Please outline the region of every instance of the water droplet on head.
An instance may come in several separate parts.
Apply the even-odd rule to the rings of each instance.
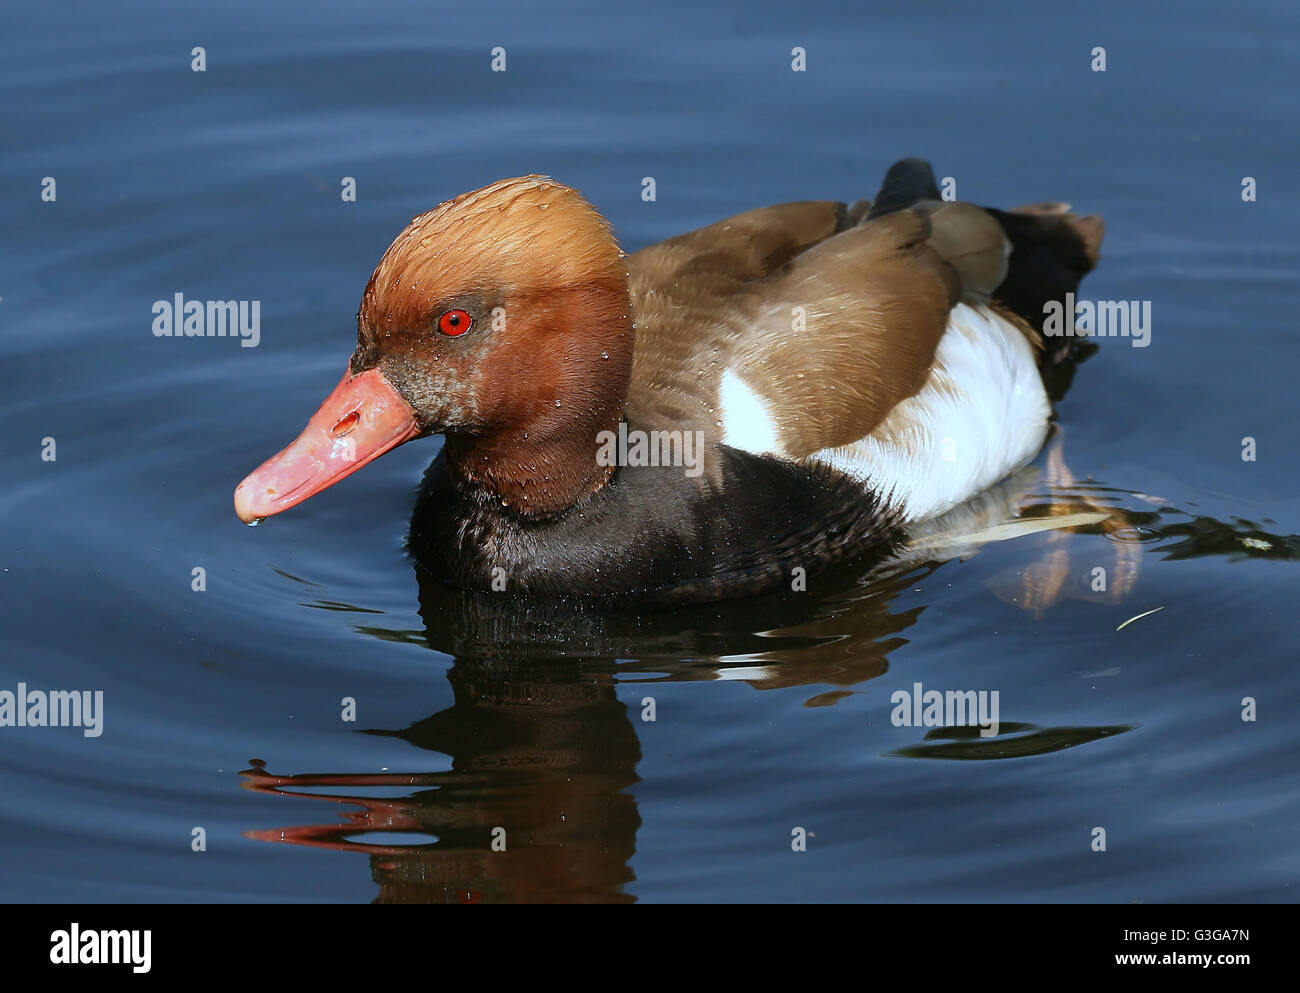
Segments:
[[[259,517],[245,522],[248,527],[256,527],[263,523],[265,519],[264,517]]]
[[[601,358],[604,359],[608,359],[609,355],[607,351],[602,351],[601,354]]]

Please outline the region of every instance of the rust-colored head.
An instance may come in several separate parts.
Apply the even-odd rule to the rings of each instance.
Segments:
[[[287,509],[403,441],[423,434],[446,433],[448,457],[459,472],[526,514],[559,511],[604,484],[608,470],[595,464],[596,434],[616,426],[625,402],[633,352],[625,260],[607,223],[576,191],[539,175],[504,180],[446,202],[414,219],[383,255],[365,290],[359,310],[357,344],[348,373],[297,442],[255,471],[235,492],[240,518],[251,520]],[[404,408],[405,428],[393,412]]]

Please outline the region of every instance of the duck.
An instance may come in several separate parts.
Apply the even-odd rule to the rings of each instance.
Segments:
[[[411,220],[379,260],[360,300],[356,347],[341,379],[295,440],[238,483],[233,497],[238,518],[252,524],[296,506],[408,440],[441,434],[444,443],[419,486],[407,545],[420,567],[442,582],[471,591],[550,599],[605,598],[664,603],[704,602],[795,588],[840,562],[890,555],[915,527],[971,499],[1038,456],[1054,415],[1047,382],[1071,340],[1044,334],[1043,315],[1097,265],[1105,224],[1055,201],[1002,210],[941,197],[930,163],[914,157],[894,163],[871,200],[793,202],[761,207],[626,254],[606,219],[576,190],[541,174],[505,179],[449,200]]]

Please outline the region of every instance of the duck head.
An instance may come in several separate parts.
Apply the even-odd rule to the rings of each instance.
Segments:
[[[358,315],[357,346],[342,379],[294,442],[250,474],[234,491],[235,512],[247,523],[276,514],[305,500],[406,441],[439,432],[446,436],[446,455],[459,476],[520,513],[544,515],[562,510],[605,485],[613,469],[596,463],[597,434],[616,429],[625,404],[632,357],[632,329],[624,258],[607,223],[576,191],[539,175],[505,180],[447,202],[413,220],[385,252],[364,291]]]

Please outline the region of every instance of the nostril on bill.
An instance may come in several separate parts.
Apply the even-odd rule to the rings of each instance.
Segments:
[[[356,426],[360,419],[360,415],[358,410],[354,410],[339,420],[331,430],[332,435],[336,437],[341,437],[347,434]]]

